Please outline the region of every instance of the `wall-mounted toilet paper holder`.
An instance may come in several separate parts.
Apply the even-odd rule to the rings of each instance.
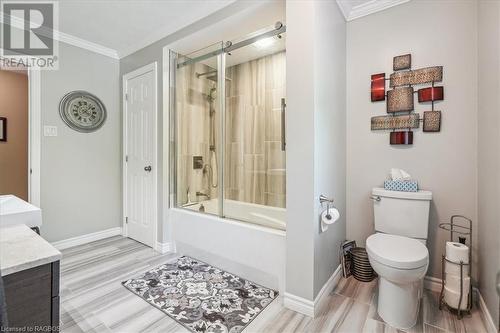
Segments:
[[[327,213],[326,218],[330,220],[332,217],[330,214],[330,209],[331,205],[333,208],[333,202],[334,202],[333,198],[326,197],[325,195],[321,194],[319,197],[320,204],[323,206],[324,203],[327,203]]]

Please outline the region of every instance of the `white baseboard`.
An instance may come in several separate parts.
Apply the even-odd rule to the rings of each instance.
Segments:
[[[158,252],[163,254],[169,252],[175,253],[176,252],[175,243],[171,242],[162,243],[160,242],[156,242],[155,250]]]
[[[313,301],[288,293],[284,292],[284,306],[292,310],[314,318],[318,313],[321,306],[326,300],[331,291],[336,287],[341,277],[341,267],[340,264],[328,280],[323,286]]]
[[[486,328],[488,333],[494,333],[498,332],[496,325],[492,317],[480,292],[476,288],[476,295],[479,301],[479,307],[482,313],[486,324]]]
[[[284,297],[283,303],[285,307],[296,312],[303,314],[310,317],[314,317],[314,302],[298,296],[285,292]]]
[[[328,296],[334,289],[336,287],[342,276],[342,269],[340,264],[319,292],[314,301],[314,317],[318,314],[320,309],[321,309],[323,304],[327,299]]]
[[[441,290],[441,284],[442,282],[440,278],[438,278],[430,276],[425,276],[424,281],[424,288],[435,292],[440,292]]]
[[[75,237],[59,241],[54,242],[50,243],[59,250],[61,250],[80,245],[107,238],[123,234],[122,233],[122,227],[116,227],[96,232]]]

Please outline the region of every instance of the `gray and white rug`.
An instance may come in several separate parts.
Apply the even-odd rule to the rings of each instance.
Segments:
[[[125,287],[165,313],[188,329],[194,332],[222,332],[237,333],[242,331],[263,309],[277,297],[278,292],[261,286],[237,276],[187,256],[182,256],[174,262],[161,265],[136,278],[121,282]]]

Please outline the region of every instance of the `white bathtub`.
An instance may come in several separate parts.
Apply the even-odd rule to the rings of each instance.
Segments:
[[[225,217],[233,219],[252,223],[280,230],[286,230],[286,224],[285,220],[286,208],[274,207],[226,199],[224,202],[224,213]],[[202,201],[198,203],[191,203],[183,206],[183,208],[195,211],[203,211],[210,214],[218,215],[219,209],[219,200],[217,199]]]
[[[0,195],[0,227],[17,224],[24,224],[31,228],[42,226],[42,216],[41,209],[13,195]]]

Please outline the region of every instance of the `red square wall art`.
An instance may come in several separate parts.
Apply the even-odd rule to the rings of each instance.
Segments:
[[[418,101],[419,103],[426,102],[439,101],[444,99],[444,88],[443,86],[439,86],[437,87],[432,87],[420,89],[418,91]]]
[[[385,99],[385,73],[381,73],[379,74],[375,74],[371,76],[371,100],[372,102],[379,101],[384,101]]]

